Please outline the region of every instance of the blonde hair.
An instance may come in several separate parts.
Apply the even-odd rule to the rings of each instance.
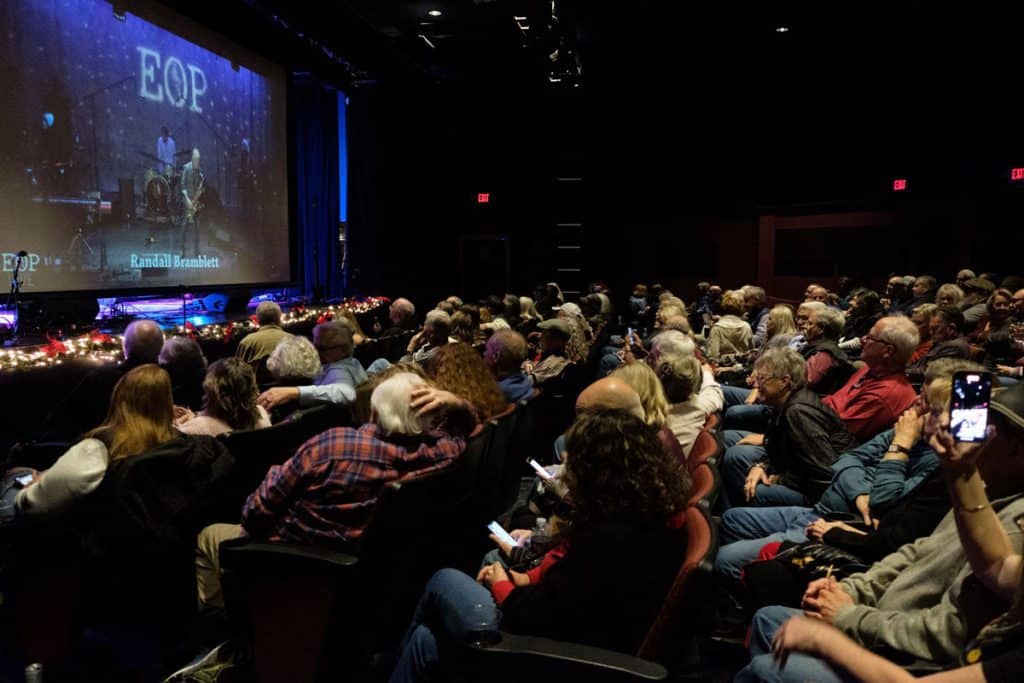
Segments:
[[[767,331],[766,341],[779,334],[796,334],[796,326],[793,311],[790,306],[783,304],[779,304],[770,309],[768,314]]]
[[[668,408],[668,403],[663,386],[657,375],[647,364],[639,362],[632,362],[619,367],[611,373],[611,377],[616,377],[622,380],[638,393],[644,412],[645,423],[655,428],[661,428],[666,423]]]
[[[115,385],[105,421],[100,425],[86,434],[86,438],[96,438],[106,443],[109,462],[145,452],[175,437],[177,433],[173,426],[174,410],[170,377],[165,370],[154,364],[145,364],[130,370]]]

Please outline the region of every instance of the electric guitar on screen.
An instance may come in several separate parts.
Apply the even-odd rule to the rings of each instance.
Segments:
[[[193,220],[198,213],[204,208],[201,200],[205,186],[205,179],[201,178],[199,187],[194,198],[191,199],[191,203],[185,207],[185,220],[188,221]]]

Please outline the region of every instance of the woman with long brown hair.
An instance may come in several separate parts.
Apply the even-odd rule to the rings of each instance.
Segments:
[[[65,511],[77,500],[89,494],[99,486],[109,465],[118,460],[143,453],[178,436],[173,424],[174,408],[170,378],[167,372],[155,364],[146,364],[130,370],[115,385],[105,421],[67,451],[46,471],[35,474],[34,480],[18,493],[15,503],[17,514],[32,517],[50,517]]]
[[[232,431],[248,430],[267,427],[271,425],[269,416],[265,409],[257,404],[258,390],[255,374],[250,366],[239,358],[232,357],[219,360],[210,365],[203,382],[203,410],[195,416],[188,411],[176,421],[179,431],[190,434],[204,434],[213,436]]]

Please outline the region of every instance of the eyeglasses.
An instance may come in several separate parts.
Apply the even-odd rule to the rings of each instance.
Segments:
[[[764,386],[767,381],[772,380],[776,380],[781,381],[785,378],[781,378],[772,376],[764,376],[757,374],[751,375],[751,380],[755,385]]]
[[[890,346],[895,346],[892,343],[879,338],[869,334],[862,337],[862,344],[869,341]]]

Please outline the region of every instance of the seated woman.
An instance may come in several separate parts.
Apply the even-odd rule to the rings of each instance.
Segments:
[[[203,410],[196,414],[186,409],[180,413],[176,420],[176,426],[182,433],[214,436],[228,432],[262,428],[271,426],[270,417],[264,408],[256,404],[258,389],[254,372],[249,364],[234,357],[219,360],[210,365],[203,383]]]
[[[146,452],[179,436],[173,426],[174,407],[169,374],[155,364],[147,364],[132,369],[119,380],[114,389],[105,421],[68,450],[46,471],[35,474],[34,480],[16,494],[14,509],[16,517],[33,518],[54,517],[66,511],[78,500],[94,491],[101,484],[109,463]]]
[[[202,384],[207,368],[207,361],[198,343],[188,336],[171,336],[164,342],[159,354],[158,363],[170,375],[175,405],[181,406],[197,411],[202,406]]]
[[[656,373],[645,363],[634,361],[617,368],[610,376],[621,379],[636,391],[639,397],[644,411],[645,421],[649,426],[658,431],[659,438],[670,455],[685,466],[687,454],[668,425],[668,411],[669,407],[664,388]]]
[[[989,622],[965,646],[955,668],[925,677],[920,680],[990,683],[1017,681],[1024,666],[1024,562],[990,501],[979,468],[979,456],[986,451],[995,451],[1006,460],[1005,468],[1021,471],[1019,446],[1010,446],[991,436],[985,445],[956,442],[948,430],[948,414],[940,414],[940,427],[931,440],[946,472],[956,518],[958,534],[974,577],[1009,608],[1003,615]],[[918,680],[902,667],[863,647],[823,620],[797,616],[786,621],[772,633],[756,631],[750,647],[755,661],[735,680],[751,680],[751,675],[763,680],[771,669],[790,678],[821,680],[852,680],[867,683]],[[816,591],[808,590],[804,606],[812,613],[819,612],[835,589],[833,579],[829,579]],[[1019,425],[1020,392],[995,409],[1004,414],[1013,412]],[[1009,446],[1018,452],[999,451]],[[768,663],[774,657],[777,667]]]
[[[445,390],[469,401],[476,410],[479,421],[484,422],[507,409],[509,405],[494,377],[479,353],[471,345],[461,342],[442,346],[437,351],[425,364],[425,369],[437,388]]]
[[[337,320],[347,325],[352,333],[353,342],[356,347],[370,341],[362,329],[354,313],[349,308],[342,306],[339,310]]]
[[[267,360],[267,369],[273,379],[273,386],[302,386],[311,384],[320,373],[322,366],[319,353],[308,338],[296,335],[290,335],[279,342]],[[271,421],[275,423],[280,422],[289,417],[295,410],[295,404],[286,404],[274,407],[271,412]]]
[[[391,682],[445,679],[446,672],[458,669],[458,647],[470,631],[498,629],[596,645],[629,653],[635,652],[663,601],[686,550],[686,533],[681,521],[688,493],[682,468],[662,448],[654,432],[638,418],[624,411],[601,410],[582,412],[569,432],[565,480],[575,504],[574,522],[566,540],[548,553],[541,565],[526,573],[507,573],[499,563],[485,566],[475,579],[454,569],[442,569],[430,580],[416,610]]]
[[[722,299],[721,306],[723,314],[712,326],[708,333],[706,350],[708,358],[713,361],[718,362],[732,357],[745,355],[752,347],[752,333],[750,325],[740,317],[743,312],[744,303],[742,295],[737,291],[727,291]]]

